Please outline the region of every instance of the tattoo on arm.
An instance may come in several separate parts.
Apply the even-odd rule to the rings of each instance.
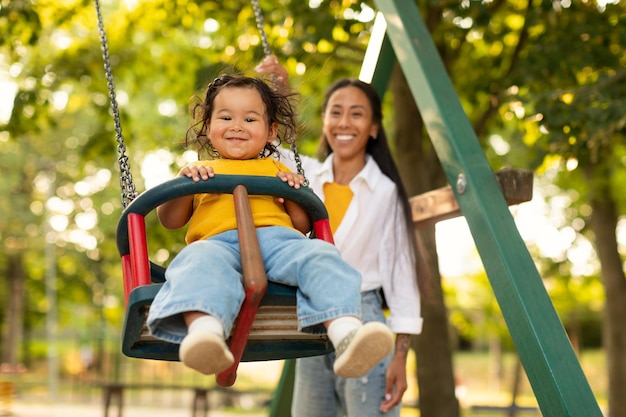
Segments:
[[[396,338],[396,340],[395,349],[396,353],[403,353],[405,356],[408,352],[410,347],[410,335],[408,334],[398,334]]]

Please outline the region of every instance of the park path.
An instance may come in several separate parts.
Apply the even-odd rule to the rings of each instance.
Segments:
[[[98,403],[92,405],[82,404],[27,404],[19,402],[12,404],[9,416],[14,417],[101,417],[104,415],[102,404]],[[123,411],[123,417],[190,417],[191,411],[186,407],[177,409],[171,408],[161,408],[138,407],[126,406]],[[209,410],[208,417],[259,417],[266,416],[268,413],[256,413],[244,414],[241,410],[231,413],[224,412],[223,410]],[[110,411],[110,417],[117,417],[117,410]]]

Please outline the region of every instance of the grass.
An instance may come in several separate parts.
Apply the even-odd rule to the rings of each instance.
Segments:
[[[512,404],[512,390],[517,358],[515,353],[508,352],[503,354],[499,360],[486,352],[457,352],[454,356],[454,366],[457,383],[457,393],[462,409],[461,417],[509,417],[509,413],[505,408]],[[589,350],[582,353],[579,359],[584,373],[597,401],[601,407],[606,406],[607,378],[604,352],[600,350]],[[526,375],[522,372],[518,394],[515,400],[516,406],[524,408],[514,415],[521,417],[534,417],[541,416],[536,399]],[[419,396],[417,388],[417,383],[413,375],[409,375],[409,388],[404,398],[406,404],[416,403]],[[420,417],[419,411],[415,409],[405,408],[402,412],[401,417]],[[415,363],[414,357],[410,357],[409,368],[413,368]],[[494,408],[489,410],[483,409],[486,405]]]

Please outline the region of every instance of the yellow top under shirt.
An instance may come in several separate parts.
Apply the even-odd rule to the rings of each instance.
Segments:
[[[193,213],[191,217],[185,239],[188,244],[195,241],[207,238],[226,231],[236,229],[236,223],[233,194],[196,194],[193,200]],[[211,166],[216,174],[257,175],[275,177],[279,171],[291,172],[285,165],[271,158],[261,158],[249,160],[234,160],[220,159],[204,161],[199,161],[195,164]],[[274,197],[251,195],[250,199],[251,209],[254,221],[256,227],[275,226],[284,226],[295,230],[290,218],[283,205],[276,202]]]
[[[343,185],[332,182],[333,183],[328,182],[323,184],[323,188],[325,199],[324,203],[327,209],[329,216],[329,221],[332,233],[335,233],[341,222],[353,197],[353,193],[349,186],[350,185]]]

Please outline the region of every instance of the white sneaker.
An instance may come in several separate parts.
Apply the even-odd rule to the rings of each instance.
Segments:
[[[181,361],[188,367],[207,375],[218,373],[229,368],[234,362],[234,358],[223,338],[212,332],[196,332],[187,335],[180,344],[179,355]]]
[[[361,376],[368,372],[371,368],[391,352],[394,346],[393,335],[391,331],[385,324],[378,322],[370,322],[353,331],[344,338],[335,349],[337,355],[334,365],[334,372],[339,376],[347,378],[352,378]]]

